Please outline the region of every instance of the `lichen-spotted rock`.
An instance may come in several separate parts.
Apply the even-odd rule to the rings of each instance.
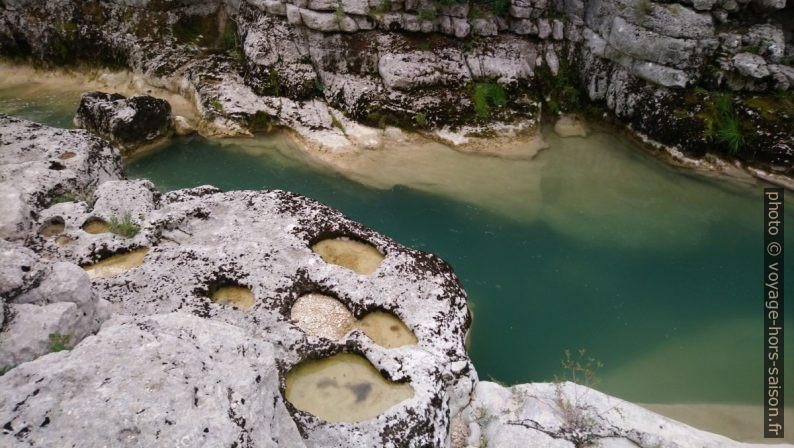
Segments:
[[[24,236],[26,244],[40,255],[76,267],[88,267],[119,254],[142,253],[133,265],[91,279],[91,290],[98,299],[110,302],[113,313],[142,319],[148,316],[169,315],[157,318],[164,326],[174,313],[190,314],[203,321],[229,326],[255,340],[273,345],[272,352],[263,351],[276,368],[262,371],[280,405],[285,406],[307,446],[403,446],[407,439],[422,445],[442,445],[446,442],[450,418],[467,404],[477,377],[464,347],[470,320],[465,294],[451,268],[440,258],[407,248],[344,217],[341,213],[305,197],[282,191],[250,191],[222,192],[209,186],[161,194],[147,181],[127,181],[118,173],[93,188],[91,201],[54,202],[43,192],[40,210]],[[363,356],[388,381],[407,384],[415,392],[377,417],[335,425],[292,406],[282,398],[288,371],[303,361],[330,357],[344,352]],[[335,341],[308,334],[290,321],[290,311],[297,298],[313,292],[334,295],[359,319],[374,312],[385,311],[399,318],[416,337],[417,343],[393,348],[382,347],[358,328]],[[327,262],[310,248],[315,242],[328,238],[346,237],[366,242],[385,255],[375,272],[367,276]],[[85,231],[84,224],[91,219],[111,220],[128,212],[140,230],[132,237]],[[254,300],[248,308],[213,301],[211,297],[219,285],[238,285],[251,291]],[[90,394],[105,377],[101,370],[82,369],[75,376],[82,379],[69,384],[72,395]],[[30,416],[19,416],[10,400],[0,406],[10,416],[6,421],[23,419],[23,425],[13,424],[13,437],[29,424],[30,440],[40,431]],[[68,355],[49,355],[41,358],[90,364],[96,351],[79,350],[90,338]],[[132,420],[140,409],[115,408],[94,415],[113,428],[126,411]],[[221,413],[207,418],[227,418],[227,397],[211,396],[213,404],[205,409]],[[59,235],[71,241],[62,245],[51,235],[37,230],[57,220]],[[158,409],[171,409],[169,390],[151,397]],[[56,149],[43,139],[36,141],[36,152],[46,157]],[[192,363],[206,354],[200,344],[196,351],[185,351],[185,363]],[[16,389],[13,375],[0,377],[0,391]],[[231,376],[208,367],[206,382]],[[29,122],[6,120],[11,131],[32,126]],[[111,365],[132,363],[123,357],[106,360]],[[79,144],[74,146],[75,160],[86,156]],[[104,340],[109,323],[95,337]],[[23,363],[15,369],[40,369]],[[165,357],[166,345],[155,347]],[[149,433],[134,436],[150,441]],[[245,348],[238,348],[242,357],[248,356]],[[44,134],[55,132],[42,127]]]

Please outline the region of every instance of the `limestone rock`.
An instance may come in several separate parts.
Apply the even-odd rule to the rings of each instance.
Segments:
[[[176,135],[181,136],[185,136],[193,134],[196,132],[196,127],[191,123],[183,116],[174,116],[174,130]]]
[[[755,54],[743,52],[735,55],[731,61],[738,72],[745,76],[757,79],[761,79],[769,75],[770,73],[765,60],[760,56]]]
[[[569,137],[585,137],[589,134],[589,130],[586,124],[576,116],[568,115],[563,115],[554,123],[554,132],[559,136],[564,138]]]
[[[486,48],[477,49],[466,55],[466,62],[474,79],[495,79],[503,85],[507,85],[521,81],[528,81],[533,75],[534,62],[537,57],[536,48],[527,41],[513,38],[503,38]]]
[[[481,36],[492,36],[498,33],[496,22],[494,20],[485,18],[478,18],[471,21],[472,31],[475,34]]]
[[[758,55],[768,58],[772,62],[780,62],[784,56],[786,45],[783,29],[781,27],[770,24],[760,24],[750,27],[743,39],[743,44],[758,48]]]
[[[607,447],[642,446],[665,446],[685,448],[709,448],[746,446],[724,437],[698,430],[661,416],[638,406],[571,382],[522,384],[508,388],[489,382],[480,382],[476,387],[471,405],[464,413],[474,428],[468,440],[468,447],[479,446],[517,447],[535,446],[569,448],[594,443]],[[568,403],[564,408],[559,403]]]
[[[31,228],[33,217],[57,198],[87,192],[106,180],[121,178],[121,166],[117,150],[104,141],[80,130],[67,130],[45,127],[28,121],[0,115],[0,180],[3,210],[0,226],[1,237],[11,239],[21,239]]]
[[[78,109],[74,119],[75,127],[84,128],[128,150],[153,143],[168,136],[172,132],[173,128],[170,104],[164,100],[144,95],[135,96],[128,98],[118,94],[109,94],[101,92],[90,92],[82,95]]]
[[[183,444],[222,446],[241,444],[266,447],[285,446],[305,446],[280,397],[277,372],[271,345],[233,326],[185,314],[171,314],[133,319],[119,319],[107,324],[97,335],[87,339],[72,350],[48,355],[17,367],[0,378],[0,417],[6,424],[0,438],[3,446],[104,446],[110,443],[143,446],[173,446]]]
[[[30,226],[30,219],[31,211],[22,193],[10,182],[0,182],[0,202],[3,206],[3,211],[0,215],[0,238],[11,239],[18,239],[23,238]]]
[[[3,280],[3,294],[10,317],[0,332],[0,367],[9,368],[49,353],[54,342],[52,338],[64,338],[56,342],[72,347],[98,329],[100,324],[109,317],[110,308],[108,303],[95,297],[87,274],[77,266],[68,262],[45,263],[27,250],[4,243],[0,268],[0,276]]]
[[[41,221],[62,217],[67,235],[90,217],[131,209],[142,230],[130,239],[107,233],[86,236],[84,232],[65,247],[42,235],[28,235],[33,248],[60,262],[39,268],[29,250],[11,250],[17,258],[0,277],[13,279],[4,289],[16,294],[4,303],[14,312],[0,337],[0,354],[6,341],[22,355],[12,361],[20,364],[0,379],[0,416],[10,423],[3,445],[33,441],[45,447],[58,436],[64,444],[86,433],[106,435],[90,425],[101,425],[142,444],[159,444],[157,437],[198,436],[212,445],[249,437],[266,447],[269,440],[296,441],[312,446],[399,446],[409,439],[425,445],[442,445],[447,438],[449,414],[457,414],[466,404],[477,378],[464,346],[470,320],[464,292],[450,267],[437,257],[410,250],[314,201],[283,191],[222,193],[211,187],[174,191],[159,197],[147,181],[118,180],[101,183],[93,210],[80,203],[60,203],[41,211]],[[317,417],[285,405],[279,388],[285,372],[305,360],[351,351],[362,355],[390,380],[407,382],[414,394],[374,419],[332,426]],[[332,292],[355,317],[375,308],[394,314],[416,337],[416,341],[393,350],[382,347],[359,329],[334,342],[306,333],[287,320],[296,297],[315,291]],[[366,243],[385,256],[370,276],[324,261],[311,246],[325,234],[344,235]],[[77,265],[84,266],[147,246],[141,261],[114,271],[115,275],[89,280]],[[234,284],[252,293],[253,305],[244,310],[232,304],[215,303],[209,296],[213,287]],[[46,347],[49,333],[75,333],[75,349],[25,362]],[[122,317],[83,340],[107,314],[106,299]],[[31,391],[19,386],[37,381],[41,392],[23,406],[15,406]],[[14,279],[23,263],[35,278]],[[48,415],[51,423],[33,428],[34,420]],[[115,400],[107,401],[96,392],[104,387]],[[163,373],[162,362],[175,366]],[[160,424],[170,429],[157,434]]]
[[[610,46],[622,54],[628,55],[637,59],[649,61],[678,68],[686,67],[695,53],[696,43],[692,40],[668,37],[657,34],[632,24],[619,17],[615,17],[607,40]]]
[[[155,201],[160,195],[149,180],[138,180],[136,181],[108,181],[99,186],[95,193],[97,199],[92,210],[92,214],[109,219],[114,217],[120,220],[125,214],[129,214],[133,221],[141,221],[154,209]]]

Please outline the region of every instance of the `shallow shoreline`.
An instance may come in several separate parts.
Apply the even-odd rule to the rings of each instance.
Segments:
[[[736,404],[668,404],[636,403],[640,406],[664,416],[687,424],[701,430],[724,435],[732,439],[743,442],[774,444],[785,442],[794,442],[794,436],[790,431],[784,439],[764,439],[762,426],[763,418],[763,406]],[[787,407],[784,412],[785,416],[785,426],[794,427],[794,407]]]
[[[345,176],[345,159],[355,159],[365,152],[384,150],[388,146],[410,142],[417,144],[435,143],[464,154],[513,159],[530,159],[549,147],[541,131],[542,124],[520,123],[514,126],[503,125],[505,135],[489,137],[477,137],[464,135],[475,129],[466,129],[453,132],[447,129],[422,132],[388,127],[384,129],[372,128],[342,117],[345,136],[350,142],[347,148],[330,149],[321,147],[297,129],[283,128],[295,142],[302,152],[316,161],[330,166]],[[80,68],[70,69],[39,69],[31,66],[0,62],[0,70],[12,73],[0,83],[0,89],[34,82],[63,86],[66,82],[76,89],[82,85],[85,91],[107,88],[126,95],[147,94],[163,98],[171,103],[175,115],[182,115],[192,122],[201,124],[198,128],[199,135],[210,140],[232,137],[257,136],[217,130],[217,119],[211,127],[201,115],[201,107],[182,90],[177,88],[177,80],[160,80],[126,70],[116,71]],[[752,183],[759,180],[794,190],[794,179],[744,164],[737,160],[732,162],[710,152],[700,159],[689,158],[677,150],[654,141],[635,131],[607,120],[597,119],[583,122],[592,129],[620,135],[632,141],[635,145],[670,165],[688,169],[707,176]],[[398,131],[399,136],[395,139],[389,129]],[[527,130],[530,125],[536,126],[534,131]]]

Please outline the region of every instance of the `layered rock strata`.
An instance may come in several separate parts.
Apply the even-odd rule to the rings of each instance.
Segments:
[[[784,0],[655,2],[648,0],[561,1],[519,0],[491,3],[369,0],[317,1],[312,0],[176,1],[59,1],[6,0],[0,11],[0,55],[58,64],[86,60],[127,67],[147,75],[152,82],[194,98],[203,119],[202,132],[209,134],[244,133],[282,125],[293,129],[315,147],[337,151],[355,147],[377,146],[379,127],[398,124],[449,139],[450,131],[475,136],[537,132],[542,110],[551,115],[569,112],[598,116],[606,110],[614,122],[694,158],[712,151],[783,173],[790,173],[794,156],[794,102],[789,91],[794,82],[791,9]]]

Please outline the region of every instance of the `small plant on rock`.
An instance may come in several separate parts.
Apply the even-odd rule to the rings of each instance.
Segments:
[[[735,113],[732,98],[728,95],[722,95],[716,98],[716,140],[727,146],[729,155],[735,155],[743,149],[745,142],[745,138],[738,118]]]
[[[332,113],[330,113],[331,119],[331,126],[337,128],[344,133],[345,133],[345,131],[344,127],[339,119]]]
[[[581,347],[574,356],[569,349],[564,350],[564,356],[561,362],[564,374],[554,379],[558,381],[569,381],[589,387],[595,387],[600,381],[597,375],[597,371],[603,367],[603,363],[592,357],[587,355],[587,350]]]
[[[337,24],[337,25],[341,27],[342,21],[345,17],[345,12],[341,4],[338,4],[335,9],[334,12],[334,18]]]
[[[225,113],[224,108],[222,104],[219,100],[215,99],[214,99],[209,102],[211,107],[217,111],[217,112],[222,114]]]
[[[381,16],[384,14],[391,12],[392,8],[392,4],[391,0],[383,0],[379,5],[375,6],[370,9],[371,13],[376,16]]]
[[[55,204],[67,202],[84,202],[90,207],[92,207],[95,201],[94,195],[92,191],[86,188],[81,188],[73,192],[69,192],[55,196],[51,200],[51,204]]]
[[[476,114],[479,118],[488,119],[491,115],[492,109],[499,109],[507,104],[507,97],[504,88],[496,82],[480,82],[475,84],[472,93],[472,102]]]
[[[438,15],[437,11],[435,7],[425,8],[419,10],[417,18],[421,21],[435,21]]]
[[[511,5],[511,0],[491,0],[491,10],[494,15],[502,17],[507,17],[509,13],[509,9]]]
[[[415,122],[418,127],[423,128],[427,128],[428,126],[428,121],[426,115],[423,113],[419,112],[413,117]]]
[[[140,231],[140,227],[132,221],[130,212],[125,212],[120,220],[113,216],[107,223],[108,228],[112,233],[129,238],[133,237]]]
[[[50,346],[49,349],[51,353],[68,350],[72,350],[68,345],[71,338],[71,334],[61,335],[58,331],[50,334],[49,335]]]

